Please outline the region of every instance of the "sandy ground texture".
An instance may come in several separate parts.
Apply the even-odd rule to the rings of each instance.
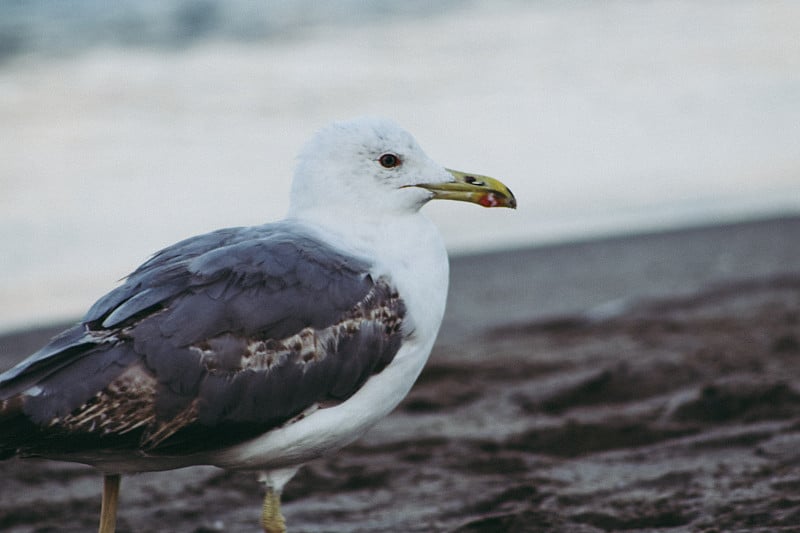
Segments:
[[[800,531],[800,243],[800,219],[795,218],[473,257],[454,260],[451,307],[441,341],[416,386],[398,410],[351,447],[305,467],[286,488],[284,511],[292,532],[446,531],[450,532],[619,531]],[[118,532],[256,531],[262,490],[252,475],[201,467],[123,478]],[[99,474],[85,466],[39,460],[0,461],[0,532],[90,531],[96,528],[101,484]],[[8,336],[0,341],[3,368],[38,346],[53,330]],[[520,283],[536,283],[536,289],[514,288]]]

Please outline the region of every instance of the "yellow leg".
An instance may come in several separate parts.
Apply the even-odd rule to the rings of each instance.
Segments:
[[[286,533],[286,527],[284,518],[281,513],[280,506],[280,492],[275,491],[271,487],[267,487],[267,491],[265,497],[262,510],[261,523],[265,533]]]
[[[98,532],[101,533],[114,533],[116,525],[116,518],[117,506],[120,484],[120,474],[106,474],[104,477],[104,482],[102,498],[100,522]]]

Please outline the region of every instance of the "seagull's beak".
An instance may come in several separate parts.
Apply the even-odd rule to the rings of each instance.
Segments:
[[[422,183],[415,186],[426,189],[433,193],[433,199],[440,199],[464,201],[478,204],[485,207],[506,207],[515,209],[517,205],[516,200],[512,192],[500,181],[486,176],[465,173],[458,171],[446,169],[456,180],[438,183]]]

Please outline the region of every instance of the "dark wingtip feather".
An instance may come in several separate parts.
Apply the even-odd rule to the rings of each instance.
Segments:
[[[87,332],[83,324],[77,324],[54,337],[48,344],[15,366],[0,374],[0,399],[8,397],[14,393],[11,387],[14,382],[22,377],[29,376],[52,363],[53,357],[68,351],[72,351],[93,342],[91,337]]]

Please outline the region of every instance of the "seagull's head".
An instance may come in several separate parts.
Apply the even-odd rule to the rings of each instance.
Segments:
[[[510,190],[499,181],[489,177],[446,169],[428,157],[409,133],[390,120],[375,118],[358,118],[347,121],[335,122],[319,131],[305,146],[301,152],[293,181],[290,211],[297,214],[307,210],[340,210],[351,215],[378,213],[416,213],[428,200],[441,199],[466,201],[488,207],[516,207],[516,200]]]

